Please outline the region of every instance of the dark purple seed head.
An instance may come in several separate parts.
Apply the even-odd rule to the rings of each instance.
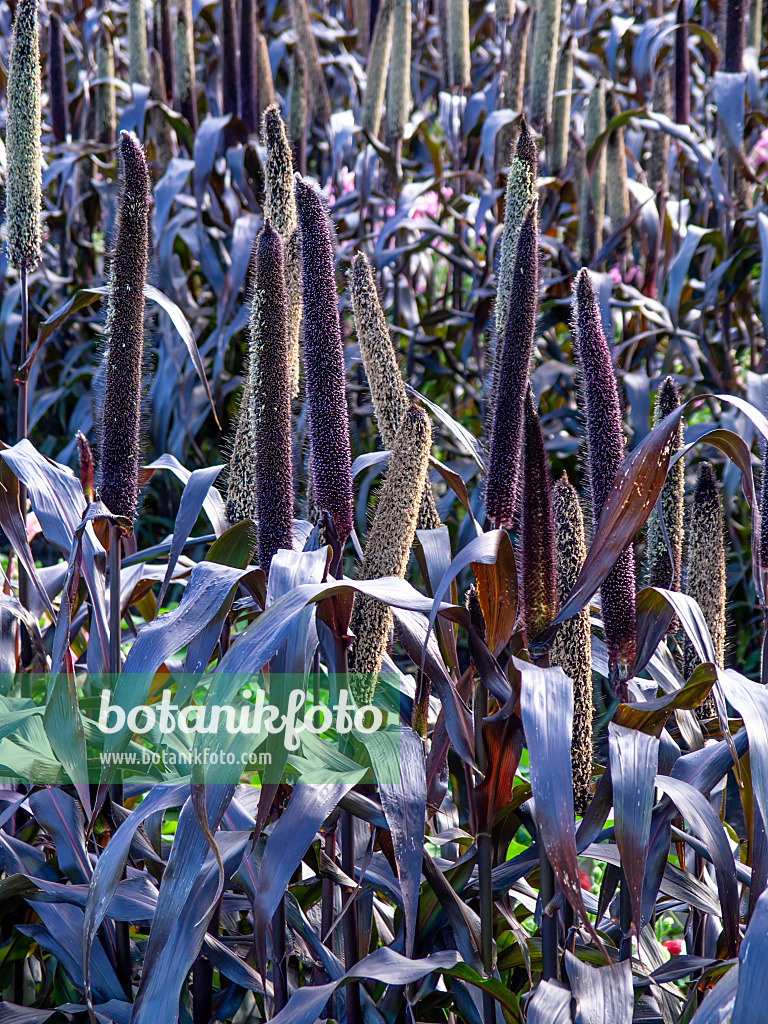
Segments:
[[[219,51],[220,57],[222,96],[222,109],[224,114],[238,115],[238,62],[237,57],[238,47],[235,0],[222,0],[221,7],[221,46]]]
[[[61,19],[58,13],[51,12],[50,19],[48,64],[49,76],[49,98],[51,123],[53,134],[58,142],[65,141],[67,133],[68,115],[66,70],[64,56]]]
[[[519,469],[523,436],[523,410],[532,353],[537,305],[538,273],[538,227],[537,204],[534,200],[524,219],[518,235],[505,331],[500,354],[498,384],[489,451],[486,502],[486,514],[495,527],[509,527],[512,523],[516,506]]]
[[[690,117],[690,57],[688,47],[688,34],[686,16],[686,0],[680,0],[677,10],[677,27],[675,33],[675,119],[678,124],[688,124]]]
[[[596,527],[624,456],[625,442],[617,387],[611,356],[603,331],[600,313],[588,271],[582,268],[575,281],[573,327],[583,383],[583,395],[586,415],[588,459],[591,489],[593,522]],[[636,641],[634,558],[631,545],[622,554],[600,589],[605,635],[611,670],[615,681],[626,679],[635,655]]]
[[[249,373],[253,394],[256,462],[256,497],[260,564],[266,573],[277,549],[292,547],[293,485],[287,315],[282,240],[268,220],[258,236],[255,248],[254,285],[250,328],[252,359]]]
[[[550,476],[544,442],[532,390],[529,384],[524,405],[524,431],[520,545],[522,560],[523,619],[528,639],[532,639],[550,623],[556,614],[558,601],[556,576]]]
[[[329,511],[333,517],[342,544],[353,528],[353,505],[350,444],[343,352],[334,269],[334,253],[326,207],[318,189],[308,181],[297,175],[295,189],[301,248],[302,276],[303,340],[307,395],[309,405],[314,499],[320,509]]]
[[[144,290],[148,262],[149,220],[151,199],[149,173],[143,149],[135,136],[122,131],[118,143],[121,171],[121,194],[111,266],[106,328],[107,340],[105,386],[100,441],[100,497],[113,514],[135,520],[138,500],[138,469],[140,449],[141,387],[144,325]]]
[[[256,0],[241,0],[240,13],[240,117],[250,134],[258,129],[257,78],[257,7]]]
[[[538,174],[538,154],[535,140],[529,129],[525,115],[522,113],[515,149],[515,156],[523,162],[529,171],[534,189]]]

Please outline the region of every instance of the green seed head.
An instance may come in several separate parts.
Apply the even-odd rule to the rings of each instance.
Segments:
[[[131,82],[147,86],[149,82],[146,21],[143,0],[129,0],[128,11],[129,69]]]
[[[392,50],[387,91],[386,127],[388,139],[394,141],[401,139],[409,116],[411,105],[411,47],[412,13],[410,0],[394,0],[393,23],[393,40],[397,41]]]
[[[648,174],[648,186],[656,192],[666,195],[668,188],[668,160],[670,144],[670,137],[668,133],[659,129],[653,133]],[[671,118],[671,97],[669,69],[663,65],[657,69],[654,79],[651,104],[653,111]]]
[[[324,125],[329,123],[331,112],[331,104],[326,83],[324,71],[320,60],[316,41],[312,30],[310,16],[306,0],[290,0],[290,12],[292,25],[297,37],[299,47],[302,51],[306,64],[312,111],[319,122]]]
[[[368,580],[389,576],[404,578],[415,530],[420,501],[426,478],[431,440],[431,427],[426,412],[412,405],[407,411],[400,426],[384,480],[379,491],[376,509],[366,546],[365,555],[359,578]],[[373,598],[356,594],[349,629],[355,636],[350,658],[350,684],[354,698],[359,707],[372,702],[392,619],[389,607]]]
[[[387,77],[393,38],[393,19],[394,5],[393,0],[383,0],[379,8],[374,29],[374,33],[368,55],[366,89],[360,125],[373,137],[377,137],[380,129],[382,109],[385,97]]]
[[[553,107],[552,152],[551,164],[553,173],[557,173],[565,167],[568,159],[573,79],[573,46],[572,37],[568,37],[558,59]]]
[[[629,216],[630,208],[629,195],[627,187],[627,166],[623,128],[617,128],[609,133],[606,143],[606,172],[608,205],[612,230],[616,230]],[[606,97],[606,123],[621,115],[621,110],[615,90],[611,88]],[[620,254],[624,254],[631,250],[631,233],[628,229],[621,237],[616,251]]]
[[[41,251],[40,215],[42,174],[41,135],[41,77],[37,20],[38,0],[18,0],[11,41],[7,90],[7,123],[6,138],[7,160],[6,195],[7,244],[10,261],[18,268],[32,269],[39,262]]]
[[[353,258],[349,281],[356,329],[373,402],[378,427],[385,447],[391,450],[395,446],[397,433],[409,406],[404,384],[367,257],[359,251]],[[441,526],[430,484],[426,479],[417,524],[417,529],[433,529]]]
[[[291,56],[288,104],[288,117],[287,128],[296,170],[302,174],[306,173],[307,79],[306,61],[300,49],[295,47]]]
[[[531,122],[538,127],[542,127],[551,121],[555,74],[559,41],[559,31],[561,19],[561,0],[541,0],[538,8],[534,47],[533,72],[531,95]]]
[[[723,535],[723,510],[712,465],[703,461],[699,466],[697,479],[689,512],[688,553],[684,586],[685,593],[699,604],[712,639],[717,664],[721,669],[724,665],[726,626],[726,588],[725,555]],[[686,639],[684,651],[684,671],[687,678],[698,663],[698,658],[690,642]]]
[[[600,151],[589,179],[585,163],[579,191],[579,225],[578,258],[585,267],[590,264],[601,248],[603,237],[603,221],[605,213],[606,179],[606,153],[604,145]],[[588,98],[585,120],[585,147],[587,152],[600,135],[604,132],[606,125],[605,100],[605,86],[601,80]]]
[[[449,0],[449,21],[451,68],[451,74],[452,84],[461,89],[465,89],[470,85],[471,75],[470,48],[469,15],[469,0]]]
[[[560,666],[573,681],[574,693],[574,713],[571,755],[575,806],[577,813],[583,813],[591,796],[593,694],[592,685],[592,664],[589,609],[585,608],[560,627],[550,652],[551,664]],[[583,515],[577,493],[565,475],[552,488],[552,507],[554,530],[556,567],[559,602],[562,606],[574,585],[586,558],[586,547]]]
[[[661,496],[663,520],[673,557],[671,562],[655,507],[648,521],[647,546],[647,585],[676,591],[680,589],[682,556],[685,473],[684,459],[679,459],[669,470],[663,486]],[[653,420],[654,428],[680,404],[678,389],[672,378],[668,377],[660,386],[656,397]],[[670,457],[679,451],[683,445],[682,423],[677,427],[670,443]],[[674,622],[669,632],[676,632]]]
[[[111,36],[104,30],[100,35],[97,47],[97,73],[99,79],[110,79],[97,86],[96,105],[96,127],[97,137],[100,142],[109,145],[115,144],[117,126],[115,88],[114,84],[115,72],[114,51]]]

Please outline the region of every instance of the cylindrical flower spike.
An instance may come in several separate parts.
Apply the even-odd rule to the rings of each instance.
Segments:
[[[135,520],[138,500],[138,471],[140,448],[141,385],[144,328],[144,290],[148,262],[149,224],[151,198],[149,176],[143,149],[135,136],[121,131],[118,148],[122,173],[122,187],[111,266],[106,327],[107,342],[104,398],[99,451],[100,497],[113,514]]]
[[[449,29],[451,64],[451,74],[452,84],[461,89],[465,89],[470,85],[471,75],[470,50],[469,13],[469,0],[449,0]],[[410,10],[410,1],[407,6]]]
[[[128,31],[129,71],[131,82],[146,86],[149,82],[146,19],[143,0],[129,0],[128,11]]]
[[[568,159],[573,80],[573,37],[569,36],[559,56],[556,75],[555,94],[553,101],[553,120],[551,170],[556,174],[564,168]]]
[[[389,67],[393,36],[393,15],[394,7],[393,0],[382,0],[376,20],[372,42],[368,54],[366,88],[360,126],[373,137],[378,137],[386,89],[387,71]]]
[[[255,248],[254,287],[250,325],[251,353],[249,376],[254,405],[259,564],[267,574],[272,557],[278,549],[292,547],[293,491],[290,395],[286,306],[282,242],[279,234],[267,220],[257,239]]]
[[[672,562],[667,548],[656,509],[652,511],[648,521],[647,546],[647,585],[676,591],[680,590],[682,561],[685,470],[683,458],[670,467],[661,492],[662,513],[664,525],[672,554]],[[653,423],[654,427],[679,406],[680,402],[677,386],[671,377],[667,377],[658,389],[654,411]],[[674,456],[683,446],[683,430],[681,422],[670,440],[670,456]],[[672,623],[670,632],[676,632],[676,623]]]
[[[251,386],[250,372],[247,373],[240,401],[239,418],[228,466],[227,485],[227,494],[225,508],[228,520],[233,524],[246,519],[257,520],[255,431],[254,402]]]
[[[592,738],[593,704],[591,643],[589,609],[585,608],[560,626],[550,652],[551,663],[560,667],[573,681],[574,711],[571,752],[575,813],[583,813],[590,799],[593,745]],[[571,591],[586,559],[586,548],[583,517],[577,493],[565,475],[552,488],[552,505],[559,604],[563,603]]]
[[[357,335],[373,401],[377,424],[385,447],[392,450],[396,441],[397,432],[410,405],[367,257],[361,251],[353,257],[350,278],[350,287]],[[430,483],[427,477],[418,514],[417,529],[435,529],[441,525]]]
[[[308,8],[305,0],[290,0],[290,11],[292,26],[295,32],[306,63],[307,77],[313,114],[323,126],[329,123],[331,112],[331,104],[324,73],[313,32]]]
[[[257,97],[258,101],[257,110],[260,119],[268,106],[275,104],[275,97],[271,67],[267,42],[265,36],[259,31],[256,37],[257,67]]]
[[[331,513],[342,545],[353,528],[353,505],[350,442],[343,353],[334,270],[333,249],[326,208],[322,197],[315,186],[297,176],[295,186],[295,197],[298,216],[302,271],[303,343],[312,450],[313,495],[318,507]]]
[[[265,111],[262,122],[262,143],[266,150],[264,215],[280,235],[284,249],[285,278],[287,291],[287,307],[289,367],[292,398],[298,394],[299,376],[299,338],[301,319],[301,286],[300,249],[297,238],[291,243],[291,237],[297,226],[297,218],[294,194],[294,173],[292,157],[283,121],[277,106],[273,104]]]
[[[376,510],[367,541],[364,559],[359,578],[368,580],[389,576],[404,577],[413,540],[420,500],[426,477],[431,439],[431,425],[425,412],[412,404],[406,412],[399,429],[384,480],[379,490]],[[350,685],[355,702],[361,707],[372,702],[392,620],[390,608],[374,598],[356,594],[349,628],[355,638],[350,654]]]
[[[7,160],[6,183],[6,204],[7,246],[10,260],[18,268],[32,269],[39,262],[41,250],[40,218],[42,177],[41,132],[41,79],[37,16],[38,0],[18,0],[12,34],[7,85],[7,117],[6,140]]]
[[[624,456],[625,442],[616,380],[610,352],[603,331],[600,314],[588,271],[584,269],[577,275],[574,290],[574,308],[573,329],[582,377],[584,403],[585,407],[593,521],[596,528]],[[635,579],[633,550],[631,544],[622,554],[600,588],[603,623],[611,676],[615,684],[627,680],[636,653]]]
[[[258,96],[257,73],[258,64],[257,43],[258,26],[257,21],[257,0],[241,0],[240,15],[240,117],[249,133],[255,132],[259,124],[258,113]]]
[[[712,466],[707,462],[701,462],[689,514],[688,553],[685,581],[685,593],[699,603],[713,643],[716,663],[721,669],[724,665],[726,626],[726,576],[723,531],[723,510]],[[687,637],[684,646],[684,672],[687,679],[700,660]],[[714,712],[714,701],[710,695],[697,712],[703,717],[710,717]]]
[[[527,7],[516,16],[511,35],[509,53],[507,62],[504,89],[504,106],[515,111],[522,110],[528,50],[528,40],[531,22],[531,8]]]
[[[668,133],[659,129],[654,132],[651,145],[651,153],[648,171],[648,183],[650,188],[664,196],[668,193],[668,160],[670,144],[670,137]],[[663,65],[657,69],[654,79],[651,102],[651,106],[654,112],[671,118],[671,98],[669,72],[667,67]]]
[[[109,145],[115,144],[117,126],[115,85],[114,87],[115,68],[113,43],[107,31],[103,31],[100,35],[97,47],[97,71],[99,79],[106,80],[97,87],[96,104],[96,129],[99,142]]]
[[[612,230],[615,231],[628,218],[630,211],[629,193],[627,186],[627,161],[625,149],[623,128],[618,127],[610,132],[606,141],[606,176],[608,204]],[[606,96],[606,123],[621,115],[621,110],[615,90],[611,89]],[[616,250],[620,255],[628,253],[631,249],[631,233],[628,229],[621,237]]]
[[[534,46],[532,90],[531,88],[531,122],[538,127],[542,127],[551,121],[555,74],[559,41],[559,31],[561,19],[561,0],[542,0],[538,7]]]
[[[520,546],[523,617],[527,638],[531,639],[548,626],[557,612],[557,593],[553,525],[550,489],[551,485],[546,453],[533,393],[529,383],[524,405],[524,433],[522,477],[521,526]]]
[[[519,231],[527,212],[537,195],[536,184],[538,173],[538,158],[536,145],[523,114],[520,123],[520,128],[508,174],[505,199],[504,230],[502,240],[500,265],[495,308],[495,319],[497,354],[504,337],[508,309],[510,305],[513,272]]]
[[[583,265],[590,265],[602,246],[603,236],[603,221],[605,213],[606,179],[606,152],[603,146],[593,167],[591,177],[588,178],[585,162],[579,190],[579,223],[578,256]],[[586,152],[605,130],[606,124],[604,83],[600,81],[588,98],[585,122],[585,146]]]
[[[688,34],[686,16],[686,0],[680,0],[677,10],[677,25],[675,33],[675,121],[679,124],[687,125],[690,118],[690,57],[688,47]]]
[[[182,0],[178,12],[175,39],[175,55],[177,90],[182,114],[191,126],[193,133],[197,132],[198,124],[193,22],[192,0]]]
[[[299,47],[295,47],[291,56],[289,84],[287,131],[291,146],[294,165],[295,169],[303,176],[306,172],[307,93],[307,76],[306,61]]]
[[[158,21],[155,29],[159,30],[155,40],[155,47],[161,55],[167,101],[172,102],[175,95],[174,50],[174,35],[172,26],[170,0],[157,0],[156,16]]]
[[[221,47],[219,53],[221,76],[222,98],[222,109],[224,114],[230,114],[234,117],[238,116],[239,105],[238,100],[238,72],[239,66],[237,57],[238,49],[236,7],[235,0],[221,0]]]
[[[49,76],[49,96],[51,125],[54,137],[59,143],[66,140],[68,125],[68,104],[66,70],[64,55],[61,19],[58,13],[52,11],[50,17],[48,66]]]
[[[401,139],[410,114],[411,102],[411,48],[412,14],[410,0],[394,0],[393,13],[393,40],[397,41],[392,50],[387,89],[386,118],[386,134],[391,143]]]
[[[523,221],[518,237],[506,327],[498,360],[498,384],[489,449],[486,500],[486,514],[496,528],[511,526],[516,508],[523,429],[524,401],[527,389],[535,328],[538,282],[538,226],[537,203],[534,199]]]

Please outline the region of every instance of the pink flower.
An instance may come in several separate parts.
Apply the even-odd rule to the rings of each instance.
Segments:
[[[440,191],[441,195],[445,201],[450,200],[454,194],[453,189],[449,186],[444,184],[440,186]]]
[[[765,127],[761,133],[757,141],[752,148],[748,158],[750,164],[755,169],[761,164],[768,163],[768,127]]]
[[[33,512],[28,512],[26,519],[26,528],[28,541],[31,541],[37,534],[41,533],[41,527],[35,513]]]
[[[395,215],[395,207],[393,203],[388,203],[384,208],[384,215],[387,219]]]
[[[341,195],[346,194],[354,190],[355,184],[355,172],[350,170],[345,166],[343,166],[339,175],[341,183]]]
[[[437,218],[439,210],[439,200],[436,192],[432,191],[428,191],[419,197],[414,204],[411,216],[417,216],[420,212],[433,219]]]
[[[662,943],[662,945],[669,953],[671,957],[677,956],[681,954],[683,949],[683,942],[680,940],[674,939],[676,940],[667,940]]]
[[[618,269],[612,266],[609,271],[609,275],[616,286],[622,283],[621,275]]]

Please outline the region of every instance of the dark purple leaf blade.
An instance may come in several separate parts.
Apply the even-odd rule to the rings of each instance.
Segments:
[[[654,736],[610,722],[609,727],[609,743],[610,765],[615,813],[615,834],[630,895],[633,921],[638,936],[641,930],[643,884],[654,797],[654,781],[658,767],[658,739]]]
[[[424,824],[426,812],[426,782],[424,753],[421,739],[411,728],[401,727],[396,732],[385,730],[365,736],[363,740],[370,757],[375,777],[379,785],[379,794],[391,833],[402,895],[406,929],[406,956],[411,957],[414,949],[423,849]],[[398,783],[392,780],[392,764],[400,775]],[[383,771],[378,770],[383,761]]]
[[[582,898],[575,838],[571,748],[573,709],[573,683],[559,667],[541,668],[513,657],[513,662],[521,677],[521,714],[529,756],[530,776],[537,826],[553,871],[569,902],[580,916],[600,948],[602,943],[589,922]]]
[[[170,1024],[177,1019],[180,991],[201,948],[216,892],[221,884],[220,869],[213,856],[208,857],[208,870],[201,872],[210,852],[209,842],[197,819],[191,798],[180,813],[173,845],[160,888],[156,910],[145,954],[143,969],[132,1016],[132,1024]],[[235,789],[235,785],[207,785],[206,790],[206,806],[208,829],[214,835]],[[230,874],[237,867],[248,840],[248,834],[243,834],[235,848],[236,859],[229,867]],[[221,839],[236,837],[238,833],[222,833]]]
[[[557,983],[549,981],[540,981],[527,1007],[526,1018],[527,1024],[572,1024],[571,1005],[571,993],[569,989]]]
[[[293,873],[303,857],[323,822],[335,808],[342,796],[353,787],[348,783],[330,783],[322,785],[300,783],[295,785],[284,811],[268,838],[261,862],[253,907],[254,927],[254,940],[262,970],[266,970],[266,936],[268,927]]]
[[[161,607],[178,559],[188,539],[210,490],[224,466],[220,465],[194,470],[185,484],[176,518],[165,578],[162,583],[157,602],[157,610]]]
[[[27,537],[26,527],[22,519],[19,503],[19,486],[17,478],[6,461],[2,460],[0,464],[0,526],[11,544],[26,572],[36,589],[44,606],[55,624],[56,616],[50,599],[37,570]]]
[[[90,883],[92,871],[85,844],[85,821],[81,807],[70,795],[60,789],[46,788],[33,793],[29,797],[30,806],[38,823],[43,826],[54,840],[59,868],[72,882]]]
[[[756,1024],[764,1019],[766,1007],[768,1003],[768,972],[765,967],[768,960],[768,890],[759,897],[745,934],[739,954],[738,975],[738,991],[736,995],[731,1024]]]
[[[564,955],[566,968],[577,1008],[575,1024],[632,1024],[634,1001],[631,964],[628,960],[598,968],[582,962],[567,950]]]

